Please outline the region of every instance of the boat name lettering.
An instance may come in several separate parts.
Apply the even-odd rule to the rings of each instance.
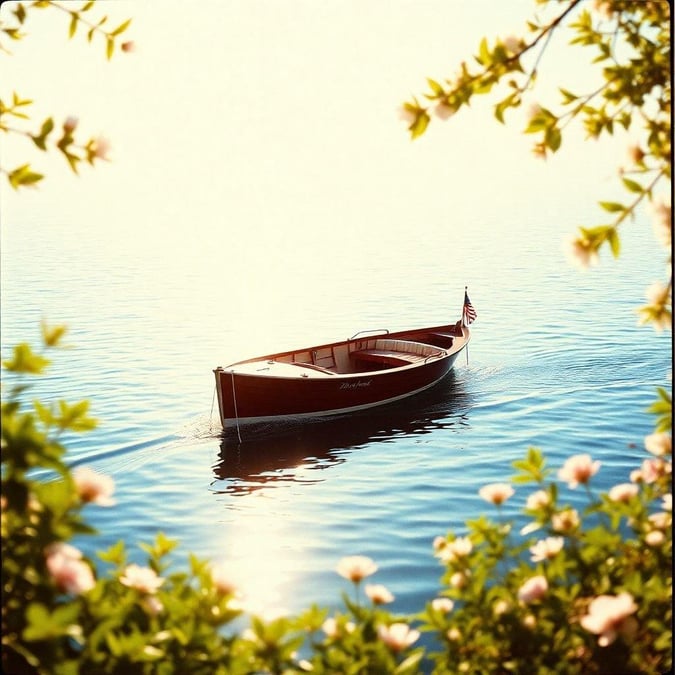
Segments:
[[[342,383],[340,388],[341,390],[350,389],[354,389],[366,387],[370,386],[372,380],[369,379],[364,381],[358,380],[355,382],[346,382]]]

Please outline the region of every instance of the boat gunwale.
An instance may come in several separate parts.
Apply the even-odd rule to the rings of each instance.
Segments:
[[[363,338],[352,338],[345,340],[308,347],[294,349],[262,356],[255,357],[234,362],[224,367],[218,367],[214,371],[247,378],[261,378],[278,380],[303,381],[316,381],[316,378],[305,377],[299,369],[298,375],[278,375],[258,373],[237,372],[234,368],[242,365],[261,362],[274,361],[279,358],[307,351],[316,351],[327,348],[333,348],[361,341],[376,339],[397,339],[397,336],[410,336],[416,333],[428,333],[457,326],[455,323],[446,325],[408,330],[404,330]],[[463,326],[461,335],[447,335],[457,339],[450,347],[444,348],[423,341],[419,343],[442,351],[439,355],[431,355],[422,362],[414,362],[383,369],[362,371],[357,373],[343,373],[333,372],[330,377],[342,379],[355,379],[370,376],[382,376],[388,373],[397,372],[407,369],[416,369],[448,358],[458,353],[467,346],[470,340],[470,331],[467,326]],[[303,365],[299,362],[299,368]],[[286,365],[294,365],[292,362]]]

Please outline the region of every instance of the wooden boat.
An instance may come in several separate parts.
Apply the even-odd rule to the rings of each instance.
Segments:
[[[253,423],[264,423],[343,414],[393,402],[426,390],[441,380],[450,372],[457,357],[467,346],[470,339],[468,324],[475,316],[466,321],[466,300],[464,317],[454,324],[394,332],[384,331],[364,331],[342,341],[267,355],[234,363],[214,370],[221,422],[224,428]]]

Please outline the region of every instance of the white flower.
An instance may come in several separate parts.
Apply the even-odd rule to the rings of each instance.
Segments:
[[[449,582],[451,586],[455,588],[460,589],[464,588],[468,583],[470,572],[467,570],[463,572],[456,572],[451,575]]]
[[[614,642],[618,634],[625,628],[629,628],[630,624],[623,626],[628,616],[637,611],[637,607],[629,593],[623,592],[617,596],[601,595],[592,600],[588,608],[588,614],[582,616],[580,622],[583,628],[592,633],[599,635],[598,643],[602,648]]]
[[[511,485],[507,483],[493,483],[480,488],[479,495],[485,500],[493,504],[498,506],[505,502],[510,497],[515,493]]]
[[[648,521],[653,528],[661,530],[666,530],[670,525],[672,518],[671,513],[665,512],[660,512],[652,514],[648,517]]]
[[[378,634],[381,640],[394,652],[398,652],[412,645],[420,636],[419,631],[412,629],[405,623],[395,623],[388,626],[379,626],[378,630]]]
[[[645,535],[645,541],[648,545],[652,547],[656,547],[660,546],[664,543],[666,538],[664,533],[659,530],[652,530]]]
[[[580,522],[578,512],[574,509],[567,509],[553,515],[551,519],[552,527],[555,532],[568,533],[574,531],[579,526]]]
[[[77,492],[81,500],[86,503],[94,503],[101,506],[111,506],[116,503],[111,497],[114,491],[114,480],[109,476],[101,474],[87,467],[78,467],[73,470],[72,474],[75,484]]]
[[[644,445],[648,452],[658,457],[662,457],[668,455],[672,452],[672,440],[671,435],[665,432],[658,432],[646,436],[644,440]]]
[[[446,635],[448,639],[449,640],[453,642],[459,641],[462,637],[461,633],[456,627],[452,627],[447,631]]]
[[[341,559],[337,566],[336,570],[339,575],[356,583],[360,582],[364,578],[373,574],[377,571],[378,567],[371,558],[364,556],[348,556]]]
[[[551,504],[551,499],[549,493],[544,490],[538,490],[527,497],[526,508],[533,511],[538,510],[547,506]]]
[[[663,496],[662,507],[665,511],[672,512],[672,493],[669,493]]]
[[[592,476],[596,474],[602,464],[598,461],[592,461],[591,457],[587,454],[580,454],[568,458],[558,473],[559,478],[567,482],[570,488],[575,488],[580,484],[586,484]]]
[[[531,553],[531,560],[534,562],[538,562],[552,559],[562,550],[564,543],[563,537],[549,537],[539,541],[529,549]]]
[[[119,579],[120,583],[128,587],[136,589],[143,593],[152,594],[156,593],[165,580],[157,575],[155,571],[148,567],[142,567],[136,564],[130,564],[125,569],[124,573]]]
[[[609,499],[614,502],[623,502],[625,503],[629,501],[638,494],[638,486],[633,483],[624,483],[613,486],[609,491],[608,494]]]
[[[471,540],[467,537],[460,537],[450,542],[447,542],[440,552],[440,556],[443,561],[447,563],[453,562],[470,554],[473,548]]]
[[[393,594],[383,585],[379,584],[367,584],[364,589],[367,596],[375,605],[387,604],[393,602],[394,598]]]
[[[509,611],[511,608],[510,604],[505,600],[499,600],[494,603],[493,609],[493,614],[496,616],[501,616]]]
[[[440,613],[446,614],[452,611],[454,607],[454,602],[449,598],[443,597],[439,597],[434,599],[431,603],[432,609]]]
[[[585,270],[600,263],[597,248],[590,240],[583,236],[574,236],[567,241],[565,245],[565,254],[569,261],[576,267],[581,270]]]
[[[546,577],[539,575],[530,578],[522,585],[518,591],[518,598],[523,602],[528,603],[539,600],[544,597],[544,596],[548,590],[548,583]]]

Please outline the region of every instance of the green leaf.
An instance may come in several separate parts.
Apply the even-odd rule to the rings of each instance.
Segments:
[[[26,16],[26,12],[24,7],[23,7],[22,3],[18,3],[17,7],[13,12],[20,24],[24,22]]]
[[[46,346],[53,347],[57,346],[68,328],[64,325],[59,325],[52,327],[48,326],[44,320],[41,324],[42,335],[43,341]]]
[[[85,4],[80,10],[81,12],[85,12],[89,10],[94,4],[94,0],[89,0],[89,1],[85,3]]]
[[[14,170],[8,174],[9,181],[13,188],[17,189],[21,186],[30,186],[35,184],[44,178],[44,175],[31,171],[29,163]]]
[[[443,87],[437,82],[431,78],[427,78],[427,82],[433,93],[433,96],[426,98],[434,99],[439,98],[444,96],[445,94]]]
[[[621,204],[614,202],[607,202],[603,201],[598,203],[603,209],[609,212],[620,212],[625,211],[626,207]]]
[[[71,19],[69,29],[69,38],[71,38],[75,35],[77,28],[79,16],[76,12],[71,12]]]
[[[73,634],[74,624],[79,614],[79,606],[75,603],[59,606],[50,612],[47,607],[39,603],[31,603],[26,610],[26,617],[28,625],[24,630],[22,636],[26,641],[49,640],[59,637]]]
[[[623,177],[622,180],[626,188],[630,191],[636,193],[643,193],[644,189],[642,185],[630,179]]]
[[[409,130],[410,130],[412,139],[418,138],[420,136],[424,133],[430,121],[429,115],[424,111],[420,111],[417,116],[413,123],[410,125]]]
[[[618,258],[620,253],[620,239],[616,228],[611,228],[607,234],[607,238],[609,242],[612,253],[615,258]]]
[[[108,60],[110,60],[113,54],[114,48],[114,39],[109,37],[108,36],[106,43],[106,55]]]
[[[120,34],[126,30],[130,24],[132,20],[133,19],[128,19],[109,34],[112,36],[116,36]]]
[[[25,343],[14,346],[14,352],[13,359],[2,363],[6,370],[14,372],[28,374],[41,374],[46,367],[50,364],[49,360],[33,352],[29,344]]]

